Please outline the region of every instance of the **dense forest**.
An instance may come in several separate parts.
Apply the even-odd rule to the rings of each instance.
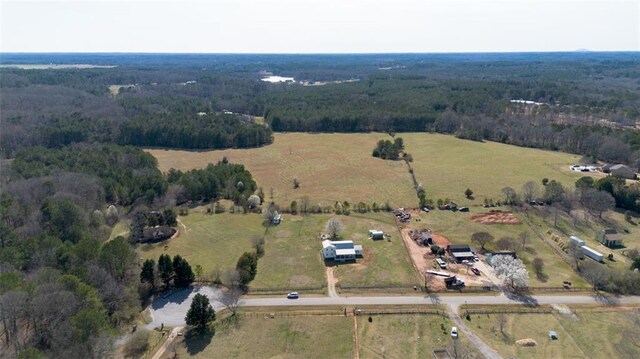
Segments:
[[[526,53],[520,54],[264,55],[1,54],[1,64],[44,64],[42,68],[0,67],[0,316],[6,348],[25,357],[102,358],[112,352],[114,340],[132,321],[148,291],[132,244],[147,240],[144,229],[154,225],[175,226],[174,207],[226,198],[249,210],[249,198],[256,193],[256,183],[244,166],[222,161],[200,170],[159,172],[156,160],[138,147],[158,147],[196,149],[242,148],[270,145],[273,131],[344,132],[439,132],[478,142],[484,140],[584,154],[591,159],[640,165],[640,57],[635,53]],[[594,184],[588,190],[607,192],[618,207],[638,210],[638,190],[612,177]],[[190,267],[179,258],[161,258],[165,288],[183,285],[194,279]],[[399,137],[394,143],[381,141],[371,155],[397,160],[403,148]],[[120,220],[131,220],[131,236],[108,239],[112,226]],[[272,74],[296,78],[294,82],[271,83],[260,80]],[[88,64],[104,66],[92,68],[47,68],[48,64]],[[148,261],[141,270],[154,272],[155,264]],[[183,276],[166,269],[171,262]]]

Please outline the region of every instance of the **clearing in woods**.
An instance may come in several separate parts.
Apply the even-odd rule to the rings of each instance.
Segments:
[[[274,202],[284,206],[307,195],[313,204],[333,205],[336,201],[389,203],[395,207],[413,207],[417,205],[417,199],[406,164],[402,161],[389,161],[371,157],[372,151],[379,140],[392,140],[389,135],[380,133],[348,134],[275,133],[273,144],[259,148],[247,149],[234,149],[196,152],[188,151],[153,149],[146,150],[158,159],[160,169],[165,172],[172,168],[183,170],[205,167],[209,163],[215,163],[226,156],[231,162],[244,164],[263,188],[268,200],[270,187],[274,189]],[[477,142],[458,139],[452,136],[424,133],[397,133],[396,137],[403,137],[406,151],[413,156],[412,166],[418,182],[423,184],[430,199],[449,197],[464,207],[483,202],[484,197],[498,200],[503,198],[501,188],[509,186],[519,191],[523,183],[531,180],[539,183],[543,177],[558,180],[569,187],[583,174],[566,170],[569,165],[579,160],[579,156],[563,153],[525,148],[490,142]],[[475,200],[466,199],[463,194],[467,187],[474,191]],[[300,182],[299,189],[293,189],[294,178]]]

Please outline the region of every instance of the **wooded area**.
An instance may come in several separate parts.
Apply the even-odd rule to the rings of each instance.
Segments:
[[[200,170],[159,172],[155,158],[134,146],[197,149],[243,148],[270,145],[273,131],[334,132],[438,132],[476,141],[491,141],[584,154],[592,159],[640,165],[640,59],[633,53],[558,53],[554,54],[234,55],[39,54],[3,54],[2,62],[15,64],[84,63],[115,67],[76,69],[38,69],[0,68],[0,114],[3,128],[0,134],[0,311],[5,349],[32,357],[105,358],[112,351],[115,334],[132,323],[153,283],[154,263],[147,263],[143,277],[132,244],[144,241],[144,229],[153,225],[176,226],[175,205],[229,199],[246,209],[258,186],[245,167],[224,160]],[[638,210],[638,190],[612,177],[583,186],[581,201],[594,204],[593,213],[600,211],[601,196],[622,208]],[[157,262],[166,287],[188,285],[195,277],[185,260],[164,258]],[[400,137],[393,141],[381,141],[372,155],[397,160],[403,147]],[[132,221],[130,239],[118,236],[109,240],[110,228],[121,219]],[[553,181],[545,186],[545,200],[561,203],[553,195],[563,199],[564,190]],[[261,78],[272,74],[294,77],[295,83],[265,83]],[[241,274],[249,280],[255,276],[255,258],[244,258],[248,269]],[[301,203],[300,212],[307,212],[308,203]]]

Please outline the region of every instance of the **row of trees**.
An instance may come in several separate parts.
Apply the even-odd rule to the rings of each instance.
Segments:
[[[159,257],[157,265],[153,259],[148,259],[144,261],[140,274],[140,282],[149,284],[153,290],[156,286],[156,282],[159,278],[164,284],[165,290],[170,288],[172,282],[175,287],[182,288],[189,286],[195,279],[195,275],[188,261],[179,255],[174,256],[173,261],[169,255],[165,254]]]

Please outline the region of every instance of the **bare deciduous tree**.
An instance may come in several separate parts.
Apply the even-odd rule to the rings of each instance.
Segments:
[[[527,181],[522,187],[522,192],[523,200],[529,203],[535,199],[536,199],[539,193],[539,188],[537,184],[536,183],[532,181]]]
[[[221,292],[217,299],[221,303],[232,313],[232,316],[235,316],[240,303],[240,299],[243,293],[243,292],[238,286],[234,286],[222,291]]]
[[[241,279],[242,279],[241,275],[238,270],[237,270],[233,268],[228,268],[230,269],[225,270],[223,274],[222,283],[229,288],[238,288],[240,287],[242,283]]]
[[[325,228],[327,232],[332,238],[336,238],[337,237],[339,232],[343,230],[343,226],[340,220],[334,217],[330,219],[329,219],[327,223]]]
[[[471,237],[471,241],[480,245],[482,250],[484,251],[485,249],[485,245],[489,244],[489,243],[493,242],[494,238],[492,235],[487,232],[475,232],[477,233],[473,233]]]
[[[523,250],[526,249],[526,245],[530,242],[530,234],[527,232],[522,232],[520,233],[519,233],[518,237],[520,241],[521,246]]]
[[[508,321],[508,317],[503,313],[498,313],[495,318],[501,333],[503,336],[507,336],[506,335],[504,332],[504,328],[506,325]]]
[[[496,241],[496,247],[501,250],[505,250],[516,251],[520,248],[519,244],[514,238],[508,237],[503,237]]]
[[[607,269],[600,264],[593,261],[589,261],[585,263],[581,271],[581,273],[587,281],[593,285],[593,290],[598,290],[606,281],[608,277],[608,273]]]
[[[542,276],[542,275],[544,271],[544,261],[543,259],[539,257],[535,257],[532,263],[533,267],[535,272],[538,277]]]
[[[258,257],[262,257],[264,254],[264,246],[265,242],[264,237],[256,235],[252,237],[252,245],[254,248]]]

